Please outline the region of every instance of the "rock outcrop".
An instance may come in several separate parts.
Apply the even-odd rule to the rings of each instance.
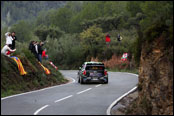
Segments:
[[[142,47],[141,58],[139,72],[139,77],[138,90],[139,90],[137,102],[137,113],[135,114],[140,114],[161,115],[173,115],[173,46],[169,47],[170,46],[166,46],[166,38],[161,37],[156,39],[152,42],[151,43],[145,42]]]

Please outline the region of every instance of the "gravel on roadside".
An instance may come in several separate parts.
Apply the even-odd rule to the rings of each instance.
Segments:
[[[137,90],[133,92],[126,96],[117,103],[111,110],[111,115],[126,115],[127,109],[128,106],[134,101],[138,98],[138,91]]]

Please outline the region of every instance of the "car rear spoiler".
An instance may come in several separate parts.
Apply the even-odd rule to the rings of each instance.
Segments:
[[[88,64],[85,66],[103,66],[104,68],[104,64]]]

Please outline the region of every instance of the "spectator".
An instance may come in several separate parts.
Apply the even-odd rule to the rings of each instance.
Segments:
[[[35,58],[37,58],[39,61],[38,54],[38,47],[37,43],[38,45],[37,41],[31,41],[29,45],[29,50],[34,54]]]
[[[35,41],[31,41],[29,45],[29,49],[32,53],[32,51],[34,44]]]
[[[42,47],[44,44],[45,43],[41,42],[38,44],[38,59],[41,63],[42,61],[42,51],[43,53]]]
[[[109,34],[108,34],[104,37],[106,38],[105,41],[107,45],[108,48],[111,41],[110,36]]]
[[[121,38],[120,34],[118,34],[117,39],[119,42],[122,40],[122,36]]]
[[[35,40],[34,45],[32,50],[35,56],[38,60],[39,62],[40,60],[39,61],[38,50],[38,42],[36,41]]]
[[[48,60],[48,55],[46,55],[46,48],[45,48],[42,53],[42,58],[46,58],[44,59]]]
[[[108,33],[105,38],[106,38],[105,41],[109,43],[111,40],[110,39],[110,35]]]
[[[11,49],[15,49],[15,42],[17,39],[16,35],[15,37],[15,32],[12,32],[12,45]]]
[[[2,48],[1,53],[3,54],[9,57],[10,57],[10,54],[16,51],[16,49],[12,50],[9,46],[10,45],[6,45]]]
[[[12,39],[11,34],[12,33],[8,32],[5,34],[6,38],[6,45],[9,45],[7,46],[11,48],[12,47],[12,43],[13,37]]]

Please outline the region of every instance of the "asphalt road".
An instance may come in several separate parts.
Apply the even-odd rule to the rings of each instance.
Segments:
[[[77,82],[77,71],[71,70],[64,70],[60,72],[66,77],[72,79],[71,83],[53,87],[41,90],[11,97],[3,99],[1,97],[1,115],[106,115],[106,111],[108,107],[112,104],[114,100],[118,98],[128,91],[134,87],[135,87],[138,82],[138,77],[132,74],[117,72],[109,72],[109,80],[108,84],[82,84],[82,85]]]

